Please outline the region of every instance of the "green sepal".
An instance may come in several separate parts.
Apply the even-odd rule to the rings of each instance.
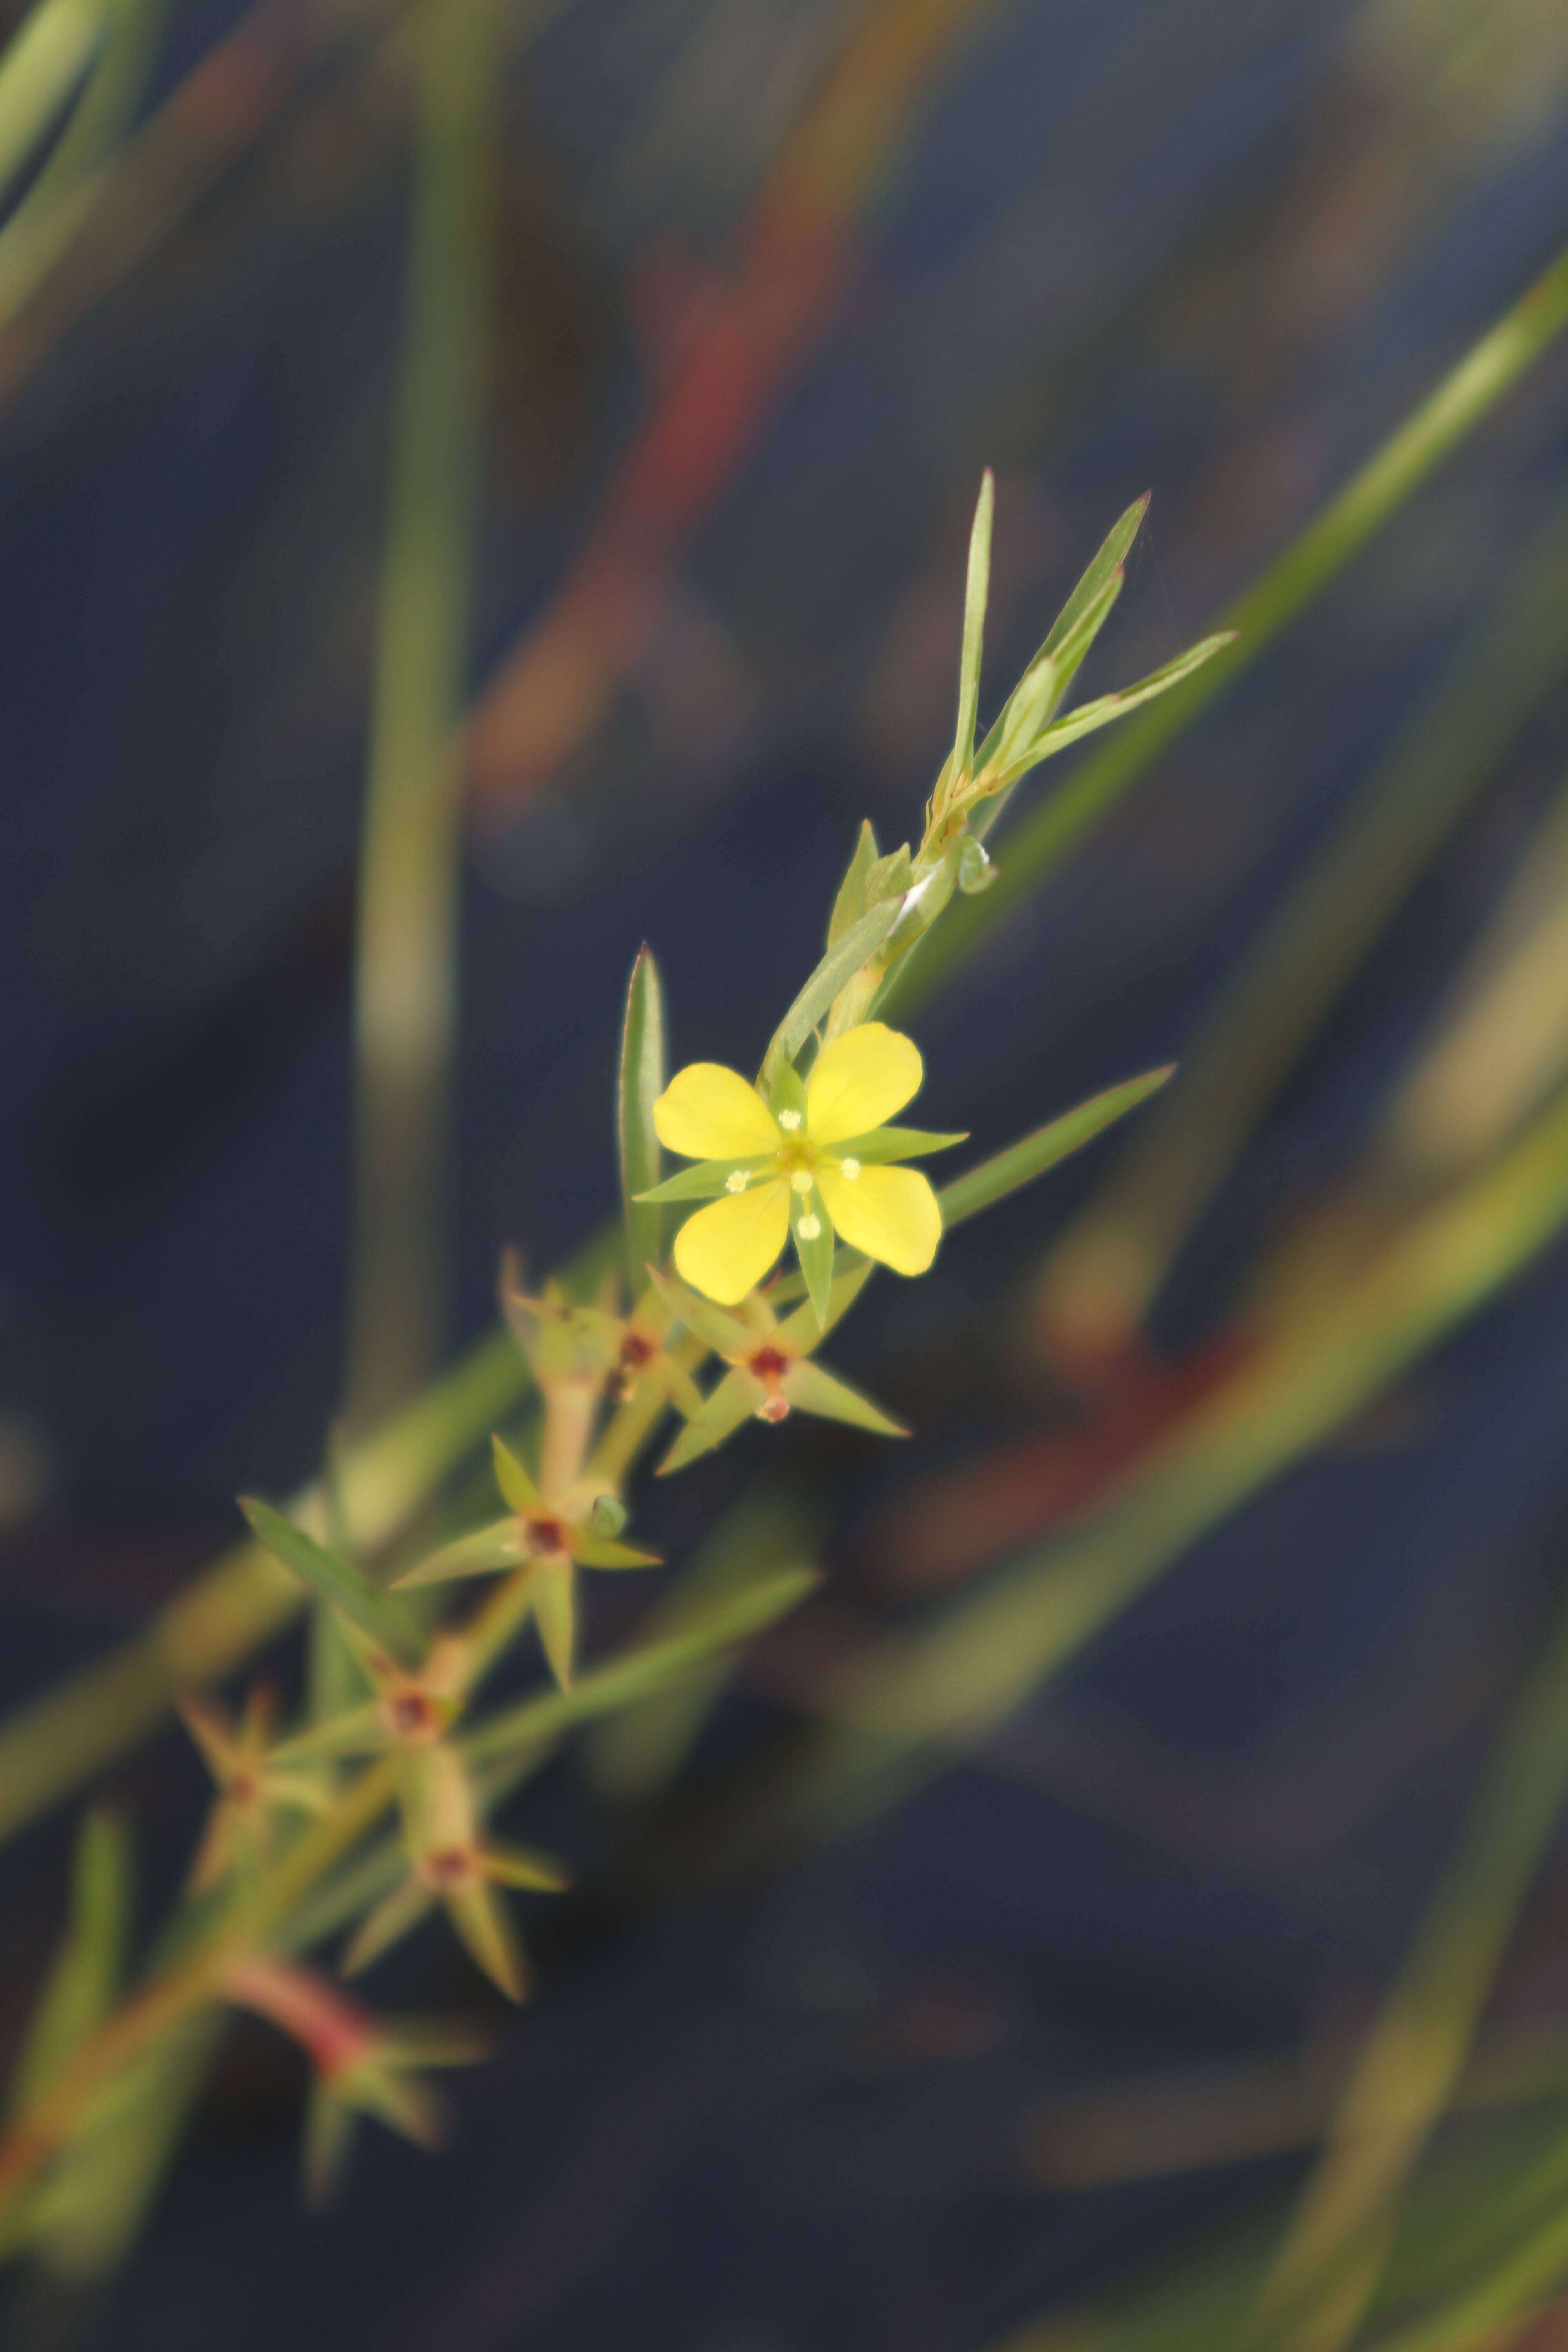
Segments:
[[[741,1320],[702,1297],[675,1276],[654,1270],[653,1282],[681,1323],[710,1348],[727,1359],[744,1356],[761,1343],[757,1334]]]
[[[542,1509],[542,1498],[532,1478],[517,1456],[499,1434],[492,1434],[492,1457],[496,1482],[503,1498],[513,1511],[520,1513]]]
[[[559,1688],[566,1691],[571,1685],[576,1627],[575,1575],[570,1569],[554,1568],[539,1569],[531,1581],[531,1607],[546,1659]]]
[[[773,1064],[769,1085],[769,1108],[786,1137],[802,1137],[805,1131],[805,1086],[792,1059],[782,1056]],[[794,1126],[785,1125],[785,1114],[795,1114]]]
[[[827,1418],[887,1436],[907,1437],[910,1433],[868,1397],[813,1360],[803,1359],[795,1363],[782,1380],[783,1392],[794,1407],[814,1416]]]
[[[358,1567],[327,1549],[269,1507],[254,1498],[241,1496],[238,1505],[258,1541],[318,1596],[330,1601],[348,1622],[405,1661],[418,1656],[424,1643],[416,1621],[371,1582]]]
[[[658,1187],[661,1151],[653,1124],[653,1107],[666,1085],[665,1023],[660,982],[656,961],[645,943],[635,962],[629,982],[623,1030],[617,1088],[617,1142],[626,1235],[628,1276],[633,1300],[646,1287],[646,1265],[658,1262],[663,1254],[663,1219],[648,1193]]]
[[[968,1132],[942,1133],[889,1126],[832,1144],[827,1154],[832,1160],[857,1159],[864,1165],[890,1164],[915,1157],[949,1149],[970,1139]]]
[[[508,1906],[490,1886],[481,1884],[444,1897],[444,1906],[454,1929],[476,1964],[507,1998],[521,2003],[529,1990],[529,1972],[522,1947]]]
[[[791,1229],[809,1301],[819,1330],[825,1328],[832,1284],[836,1234],[818,1187],[814,1182],[809,1192],[803,1195],[792,1190],[790,1198]],[[817,1228],[815,1237],[807,1238],[801,1233],[802,1223],[814,1219]]]
[[[807,1356],[837,1324],[861,1293],[873,1270],[874,1261],[854,1255],[839,1257],[840,1269],[832,1284],[826,1317],[819,1325],[815,1307],[809,1302],[788,1317],[779,1327],[777,1340],[785,1352],[795,1356]]]
[[[487,1841],[481,1850],[481,1865],[487,1876],[498,1884],[520,1890],[556,1893],[566,1891],[572,1883],[569,1874],[559,1862],[539,1851],[495,1841]]]
[[[509,1517],[448,1542],[395,1580],[392,1589],[395,1591],[503,1571],[519,1564],[522,1555],[516,1517]]]
[[[663,1565],[662,1556],[586,1532],[573,1538],[572,1556],[580,1565],[599,1570],[626,1570]]]
[[[750,1175],[774,1165],[775,1155],[769,1153],[746,1159],[702,1161],[681,1171],[638,1199],[658,1202],[710,1199],[726,1192],[730,1175],[738,1171]]]
[[[866,878],[880,855],[870,820],[863,820],[852,857],[837,893],[828,925],[826,945],[830,949],[836,946],[849,928],[861,918],[866,909]]]
[[[658,1465],[657,1475],[668,1475],[721,1445],[756,1412],[766,1393],[762,1382],[743,1369],[731,1370],[708,1396],[700,1413],[686,1425]]]
[[[1173,1064],[1107,1090],[1083,1103],[944,1187],[938,1194],[944,1231],[987,1208],[1057,1165],[1163,1087],[1175,1072]]]
[[[406,1877],[366,1914],[341,1958],[340,1967],[344,1977],[356,1977],[421,1923],[434,1911],[437,1897],[417,1878]]]

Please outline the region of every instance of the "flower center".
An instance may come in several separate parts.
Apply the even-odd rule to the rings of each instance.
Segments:
[[[458,1892],[479,1883],[480,1875],[476,1857],[468,1848],[454,1847],[424,1855],[420,1864],[420,1874],[428,1886],[439,1892]]]
[[[527,1517],[523,1523],[523,1537],[527,1550],[536,1559],[560,1554],[566,1549],[565,1529],[558,1519],[545,1516]]]
[[[384,1704],[386,1720],[395,1738],[405,1744],[423,1744],[435,1738],[440,1728],[436,1708],[425,1693],[411,1690],[389,1694]]]

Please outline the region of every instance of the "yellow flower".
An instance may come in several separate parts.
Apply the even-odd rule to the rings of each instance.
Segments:
[[[716,1064],[695,1064],[680,1070],[653,1107],[655,1130],[665,1148],[701,1164],[640,1197],[654,1200],[710,1198],[681,1228],[673,1248],[676,1268],[691,1287],[721,1305],[735,1305],[766,1276],[793,1233],[807,1286],[820,1320],[831,1278],[834,1234],[863,1255],[910,1276],[924,1273],[933,1261],[942,1228],[937,1197],[923,1173],[890,1163],[963,1139],[889,1127],[887,1123],[916,1094],[922,1078],[921,1057],[911,1039],[872,1021],[825,1044],[803,1083],[791,1065],[781,1063],[767,1098],[736,1072]]]

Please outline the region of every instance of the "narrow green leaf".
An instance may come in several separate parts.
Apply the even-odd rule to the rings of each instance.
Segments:
[[[946,1150],[969,1139],[968,1132],[945,1133],[888,1126],[833,1145],[832,1151],[834,1158],[856,1158],[864,1165],[891,1164],[910,1158]]]
[[[870,820],[863,820],[854,852],[837,892],[829,920],[826,945],[831,950],[864,913],[867,877],[880,856]]]
[[[1047,1171],[1131,1111],[1168,1082],[1176,1066],[1172,1064],[1097,1095],[952,1182],[938,1194],[946,1230],[990,1207]]]
[[[662,1202],[712,1199],[728,1190],[728,1178],[737,1171],[749,1174],[773,1163],[774,1155],[767,1154],[737,1160],[695,1162],[638,1198],[648,1202]]]
[[[680,1432],[657,1469],[659,1476],[671,1475],[721,1444],[755,1413],[766,1392],[762,1382],[750,1372],[739,1369],[731,1370],[713,1389],[699,1412]],[[801,1313],[813,1318],[816,1311],[807,1306]]]
[[[85,1815],[78,1833],[72,1863],[70,1915],[67,1929],[40,1995],[13,2077],[6,2109],[15,2117],[30,2107],[77,2048],[95,2030],[111,2008],[123,1976],[131,1925],[132,1860],[128,1827],[119,1816],[95,1808]]]
[[[1235,641],[1233,634],[1222,633],[1203,640],[1128,688],[1119,689],[1085,705],[1053,724],[1005,771],[1005,782],[1010,785],[1031,769],[1082,737],[1098,730],[1179,685]]]
[[[465,1761],[475,1764],[550,1741],[576,1722],[606,1714],[658,1690],[701,1661],[760,1632],[799,1603],[820,1580],[814,1570],[792,1570],[723,1600],[689,1620],[677,1633],[627,1651],[582,1674],[570,1691],[546,1691],[495,1716],[460,1744]]]
[[[617,1137],[626,1235],[628,1277],[634,1300],[646,1286],[646,1265],[658,1263],[663,1252],[663,1219],[657,1204],[645,1197],[660,1181],[660,1151],[653,1123],[653,1106],[666,1085],[666,1041],[661,984],[655,959],[645,943],[636,961],[629,982],[623,1029],[617,1090]]]
[[[238,1504],[258,1539],[318,1596],[331,1601],[347,1621],[374,1641],[405,1660],[418,1655],[423,1645],[419,1626],[411,1615],[375,1587],[359,1569],[326,1549],[265,1504],[254,1498],[241,1496]]]
[[[1146,514],[1151,494],[1147,493],[1122,514],[1078,583],[1031,662],[1021,683],[983,744],[976,765],[983,766],[998,754],[1005,738],[1023,736],[1020,717],[1016,708],[1044,664],[1050,664],[1049,699],[1036,686],[1027,698],[1046,709],[1057,707],[1121,592],[1122,565]]]
[[[895,898],[878,903],[843,935],[835,947],[823,958],[790,1007],[772,1039],[763,1067],[763,1082],[770,1081],[779,1059],[795,1060],[815,1026],[861,967],[874,956],[897,924],[902,907],[902,898]]]
[[[907,1438],[910,1429],[891,1418],[868,1397],[813,1360],[799,1360],[783,1379],[783,1391],[793,1406],[811,1415],[831,1419],[884,1435]]]
[[[444,1905],[452,1926],[475,1963],[507,1997],[519,2003],[526,1997],[529,1982],[527,1965],[517,1929],[504,1900],[488,1886],[480,1885],[447,1895]]]
[[[972,528],[968,562],[956,728],[950,772],[955,781],[967,773],[973,762],[984,637],[984,626],[988,596],[995,481],[990,468],[984,470]]]
[[[570,1875],[561,1863],[540,1851],[490,1839],[484,1846],[483,1857],[486,1873],[495,1883],[521,1890],[560,1893],[571,1885]]]
[[[663,1564],[663,1556],[605,1537],[587,1534],[574,1538],[573,1556],[581,1566],[605,1570],[637,1569]]]

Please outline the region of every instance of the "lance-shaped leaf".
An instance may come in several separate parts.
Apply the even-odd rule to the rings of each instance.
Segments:
[[[531,1476],[514,1453],[498,1434],[493,1434],[491,1442],[495,1478],[503,1498],[512,1510],[521,1514],[543,1508],[542,1497]]]
[[[646,1265],[658,1262],[663,1254],[663,1222],[658,1207],[646,1197],[659,1181],[660,1151],[653,1123],[653,1106],[666,1084],[665,1022],[660,982],[656,961],[646,944],[637,955],[629,983],[623,1030],[617,1088],[617,1140],[626,1236],[628,1276],[634,1299],[644,1286]]]
[[[1183,682],[1236,640],[1234,631],[1207,637],[1128,688],[1113,691],[1068,713],[1050,726],[1000,772],[999,787],[1010,786],[1033,768],[1086,735],[1098,730]]]
[[[877,904],[849,928],[823,958],[789,1008],[774,1034],[763,1066],[763,1081],[769,1082],[780,1058],[793,1062],[817,1024],[855,974],[875,955],[899,922],[903,900],[894,898]]]
[[[803,1359],[796,1361],[783,1378],[782,1390],[793,1407],[813,1416],[835,1420],[881,1435],[905,1438],[911,1433],[863,1393],[814,1360]]]
[[[1067,1158],[1163,1087],[1174,1073],[1172,1064],[1101,1092],[947,1185],[939,1194],[944,1228],[949,1229],[1001,1201]]]
[[[835,1159],[855,1158],[863,1165],[891,1164],[913,1157],[947,1150],[970,1139],[967,1132],[946,1133],[888,1126],[833,1144]]]
[[[6,2111],[15,2118],[29,2109],[79,2045],[99,2026],[113,2004],[122,1978],[131,1924],[132,1862],[129,1831],[121,1817],[95,1808],[85,1815],[78,1833],[72,1860],[69,1922],[37,2004],[11,2082]]]
[[[973,762],[986,606],[988,599],[995,481],[990,468],[985,468],[973,523],[969,548],[956,726],[949,775],[955,781],[968,774]]]
[[[687,1423],[658,1465],[658,1475],[670,1475],[721,1444],[751,1419],[756,1417],[769,1394],[762,1381],[742,1369],[732,1369],[716,1385],[699,1412]]]
[[[1123,580],[1122,566],[1150,506],[1147,493],[1123,513],[1080,578],[979,751],[975,764],[980,770],[1000,758],[1004,749],[1027,741],[1060,704],[1077,671],[1119,596]]]
[[[531,1581],[531,1605],[542,1644],[557,1683],[564,1691],[571,1684],[576,1626],[575,1580],[570,1570],[540,1569]]]
[[[345,1620],[376,1643],[405,1659],[416,1656],[424,1643],[418,1624],[402,1606],[378,1590],[358,1567],[326,1549],[268,1506],[252,1497],[240,1497],[240,1507],[258,1539],[318,1596],[331,1601]]]
[[[826,946],[833,949],[865,912],[867,878],[880,856],[876,835],[868,819],[863,820],[855,849],[835,899],[828,926]]]

